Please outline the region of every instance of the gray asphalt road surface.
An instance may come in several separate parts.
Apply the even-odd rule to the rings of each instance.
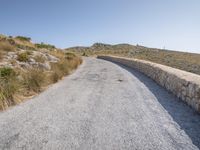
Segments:
[[[77,71],[58,83],[52,86],[42,93],[34,98],[0,113],[0,149],[17,150],[19,149],[48,150],[124,150],[128,149],[133,150],[194,150],[200,148],[200,115],[158,85],[150,79],[136,71],[107,61],[93,58],[84,58],[84,62]]]

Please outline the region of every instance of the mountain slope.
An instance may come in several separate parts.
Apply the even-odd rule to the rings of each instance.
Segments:
[[[125,44],[110,45],[108,44],[96,43],[90,47],[77,47],[67,48],[66,51],[70,51],[78,53],[84,55],[114,55],[127,57],[132,58],[142,59],[162,64],[176,68],[190,72],[195,73],[200,75],[200,54],[182,52],[167,50],[162,49],[150,48],[138,45],[134,46],[135,45]]]

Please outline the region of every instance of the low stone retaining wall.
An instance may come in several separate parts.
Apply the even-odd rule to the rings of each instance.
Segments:
[[[184,101],[189,105],[199,112],[200,112],[200,76],[195,74],[163,65],[154,63],[152,62],[142,60],[134,59],[120,57],[110,56],[98,56],[97,58],[108,60],[114,62],[120,63],[121,64],[135,69],[143,73],[154,80],[155,81],[160,85],[170,91],[179,98]]]

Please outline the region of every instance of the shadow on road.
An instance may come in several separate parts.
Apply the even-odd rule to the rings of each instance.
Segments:
[[[177,98],[171,93],[167,91],[162,87],[158,85],[158,84],[148,77],[137,71],[124,66],[120,64],[114,63],[125,69],[131,73],[136,77],[152,92],[159,102],[163,107],[171,116],[174,120],[180,126],[182,130],[184,130],[187,135],[189,136],[195,146],[196,145],[200,150],[200,114],[195,111],[191,108],[185,103]]]

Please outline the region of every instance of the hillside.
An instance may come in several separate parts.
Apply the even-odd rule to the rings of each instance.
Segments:
[[[59,49],[52,45],[41,43],[32,43],[30,38],[21,36],[13,37],[8,37],[0,34],[0,110],[4,109],[8,107],[19,103],[28,97],[32,96],[42,91],[49,85],[56,82],[66,75],[70,74],[70,72],[77,68],[82,61],[79,57],[72,53],[67,53]]]
[[[134,46],[135,45],[125,44],[110,45],[108,44],[96,43],[90,47],[77,47],[67,48],[66,51],[69,51],[78,53],[82,55],[103,55],[101,54],[108,55],[112,55],[121,56],[146,60],[162,64],[176,68],[190,72],[195,73],[200,75],[200,54],[198,54],[182,52],[167,50],[162,49],[150,48],[138,45]]]

